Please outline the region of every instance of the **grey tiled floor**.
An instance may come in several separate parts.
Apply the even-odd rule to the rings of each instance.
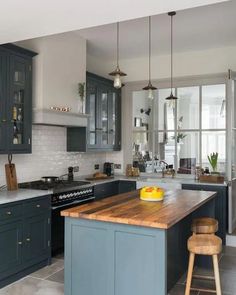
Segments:
[[[220,268],[220,272],[222,288],[223,295],[236,295],[236,248],[232,247],[225,247],[221,256],[219,264]],[[180,280],[176,286],[172,289],[169,295],[184,295],[186,278],[186,274]],[[192,283],[192,287],[200,288],[215,289],[214,281],[199,280],[195,279]],[[195,273],[204,275],[208,274],[213,276],[213,271],[200,269],[195,268]],[[190,295],[209,295],[213,293],[192,291]]]
[[[52,265],[45,267],[30,275],[4,288],[0,289],[0,295],[64,295],[64,260],[62,256],[53,258]],[[221,278],[223,293],[222,295],[236,295],[236,248],[227,247],[223,250],[223,254],[220,259],[220,268]],[[186,275],[184,275],[169,294],[170,295],[184,295],[185,287]],[[214,286],[213,282],[204,281],[200,280],[193,280],[193,287],[202,287],[213,288]],[[211,293],[192,291],[190,295],[209,295],[213,293]],[[205,270],[200,269],[194,269],[198,273],[205,274],[210,272]]]

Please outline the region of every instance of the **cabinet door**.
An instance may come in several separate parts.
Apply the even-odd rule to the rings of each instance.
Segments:
[[[7,83],[7,55],[4,51],[0,51],[0,153],[3,153],[6,149],[6,126],[7,122],[6,113],[6,109],[7,89],[6,87]]]
[[[112,146],[109,141],[109,116],[110,118],[109,109],[109,102],[111,98],[111,93],[109,87],[104,86],[100,86],[99,97],[99,109],[100,113],[99,120],[100,137],[101,143],[100,145],[102,149],[106,149],[110,147],[111,148]]]
[[[31,141],[32,119],[31,76],[31,61],[16,55],[10,55],[10,76],[9,93],[9,97],[7,105],[8,117],[9,127],[8,125],[9,143],[9,151],[13,153],[26,153],[31,152]]]
[[[121,110],[120,91],[115,90],[111,88],[111,91],[109,99],[109,110],[108,115],[109,121],[108,140],[110,147],[111,145],[114,150],[120,150],[121,148]]]
[[[46,257],[50,248],[50,235],[49,237],[50,229],[50,223],[49,214],[44,213],[44,214],[39,215],[32,217],[27,218],[24,223],[24,245],[25,243],[24,252],[24,262],[30,262],[34,261],[36,262],[41,260],[44,256]]]
[[[100,144],[99,140],[99,136],[100,132],[98,125],[98,90],[96,84],[90,81],[87,81],[87,87],[86,108],[86,113],[90,114],[90,116],[88,120],[88,124],[87,143],[89,148],[98,148],[99,144]]]
[[[1,279],[15,272],[15,268],[16,268],[21,264],[22,250],[23,241],[22,240],[22,223],[20,222],[9,223],[11,224],[1,225],[0,228],[0,277]]]

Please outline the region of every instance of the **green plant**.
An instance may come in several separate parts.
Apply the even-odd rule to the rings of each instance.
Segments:
[[[177,136],[177,143],[183,142],[182,141],[187,135],[188,134],[180,133],[178,131]],[[172,136],[172,139],[175,139],[175,136]]]
[[[212,168],[213,172],[217,172],[217,167],[218,157],[218,153],[216,152],[217,153],[213,153],[207,156],[208,158],[208,160]]]
[[[78,83],[78,93],[82,101],[84,100],[85,96],[85,82],[81,83]]]

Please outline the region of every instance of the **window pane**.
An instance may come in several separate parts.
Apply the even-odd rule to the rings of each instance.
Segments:
[[[218,152],[219,153],[218,160],[218,171],[220,172],[224,172],[225,170],[225,162],[226,158],[225,153],[225,147],[226,143],[225,140],[226,132],[224,131],[208,132],[206,131],[202,133],[202,166],[205,167],[209,167],[211,172],[211,167],[208,160],[207,156],[214,152],[214,153]]]
[[[226,106],[225,99],[226,99],[225,94],[225,87],[224,83],[219,85],[213,85],[203,86],[202,89],[202,128],[205,129],[222,129],[226,128],[225,109],[225,104]]]
[[[171,102],[166,100],[166,96],[167,98],[170,94],[170,89],[160,89],[159,91],[158,89],[158,104],[159,102],[158,110],[158,129],[161,130],[174,130],[174,118],[175,110],[174,106]],[[154,111],[154,114],[156,114],[157,112]],[[157,99],[155,100],[156,102],[157,100]]]
[[[160,160],[164,160],[168,165],[173,165],[174,168],[175,156],[175,149],[174,132],[158,132],[160,133],[156,133],[156,137],[155,141],[156,151],[155,150],[158,159]]]
[[[177,129],[199,129],[199,87],[197,86],[195,87],[189,87],[179,88],[177,89],[178,105],[177,109],[178,113],[177,120]]]
[[[178,169],[178,173],[189,174],[194,174],[195,172],[195,168],[199,163],[199,132],[187,132],[183,133],[178,131],[177,136],[177,149]]]

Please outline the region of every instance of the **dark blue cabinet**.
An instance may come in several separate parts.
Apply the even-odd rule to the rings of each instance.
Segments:
[[[94,192],[96,201],[97,200],[105,198],[119,194],[129,192],[135,190],[136,190],[136,181],[116,180],[113,181],[95,185]]]
[[[9,224],[1,225],[0,226],[0,278],[5,278],[5,277],[10,275],[10,274],[14,273],[15,269],[22,263],[22,247],[23,243],[22,228],[22,223],[17,221]]]
[[[87,146],[88,150],[97,150],[102,151],[113,150],[117,150],[117,151],[121,149],[121,91],[114,88],[113,85],[113,81],[98,76],[91,73],[87,73],[87,78],[86,83],[87,87],[86,92],[86,111],[90,116],[88,120],[87,137]]]
[[[227,225],[227,221],[228,217],[227,210],[228,194],[228,190],[227,186],[211,185],[203,184],[205,185],[186,184],[182,184],[182,189],[191,190],[197,190],[210,191],[217,192],[217,195],[215,199],[215,218],[218,220],[219,224],[219,228],[217,233],[221,238],[224,244],[226,243]]]
[[[0,145],[0,153],[6,154],[9,153],[31,153],[31,143],[32,121],[32,57],[36,55],[35,53],[21,48],[11,44],[0,45],[0,63],[1,67],[0,72]]]
[[[26,201],[12,203],[0,206],[0,284],[0,288],[46,265],[50,262],[51,254],[51,237],[50,233],[51,225],[51,214],[50,197],[47,196]]]

